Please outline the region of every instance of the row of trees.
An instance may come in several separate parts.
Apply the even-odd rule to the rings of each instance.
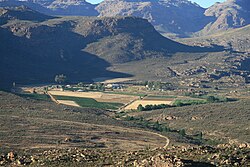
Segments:
[[[192,140],[197,143],[201,143],[203,140],[203,133],[201,132],[195,133],[197,134],[189,135],[187,134],[185,129],[176,130],[172,129],[165,125],[158,122],[159,121],[153,122],[149,122],[151,121],[146,120],[142,117],[138,118],[131,116],[126,116],[124,119],[128,121],[133,121],[139,125],[144,127],[148,128],[161,132],[173,132],[178,133],[181,137],[186,138],[190,140]]]
[[[172,107],[166,104],[154,105],[147,105],[144,107],[140,104],[139,106],[138,104],[137,110],[140,111],[147,111],[159,109],[162,109]]]

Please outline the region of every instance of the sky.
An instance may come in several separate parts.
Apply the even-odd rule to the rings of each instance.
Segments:
[[[205,8],[206,8],[212,5],[217,2],[222,2],[226,0],[192,0],[190,1],[195,2],[201,6]],[[103,0],[86,0],[89,2],[93,4],[95,4],[100,2]]]

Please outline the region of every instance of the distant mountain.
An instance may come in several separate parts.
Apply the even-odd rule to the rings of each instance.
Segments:
[[[60,15],[65,16],[63,15],[72,16],[97,16],[98,12],[94,9],[95,7],[96,6],[89,3],[84,0],[0,0],[0,6],[4,7],[5,6],[17,6],[24,5],[32,9],[45,14],[50,15]]]
[[[18,7],[14,7],[0,8],[0,25],[3,24],[7,23],[7,21],[12,20],[18,19],[19,20],[39,21],[43,21],[54,18],[54,17],[42,14],[28,8],[24,6],[20,6]]]
[[[241,52],[246,52],[250,53],[250,25],[248,25],[241,28],[238,28],[221,32],[206,36],[194,38],[189,38],[181,39],[177,40],[179,41],[186,44],[194,46],[203,46],[209,47],[207,46],[217,45],[224,46],[226,49]]]
[[[128,16],[133,16],[147,19],[155,28],[159,32],[163,35],[171,38],[180,37],[203,36],[209,35],[230,29],[239,28],[250,24],[250,2],[247,0],[228,0],[222,3],[217,3],[209,8],[205,9],[196,4],[186,0],[105,0],[97,5],[90,4],[85,0],[0,0],[0,6],[18,6],[23,5],[41,13],[49,15],[72,16],[94,16],[105,17]]]
[[[248,0],[228,0],[222,3],[217,3],[209,8],[205,11],[205,15],[208,17],[214,17],[214,21],[211,22],[207,25],[205,27],[202,31],[197,34],[202,35],[212,34],[217,32],[221,32],[225,30],[237,28],[239,28],[247,25],[250,24],[250,1]]]
[[[106,68],[115,63],[122,63],[156,57],[168,57],[175,52],[196,51],[204,50],[199,48],[191,47],[175,42],[161,36],[147,20],[133,17],[106,18],[88,17],[72,17],[52,18],[33,11],[25,7],[15,7],[11,8],[1,8],[0,20],[5,19],[0,28],[1,41],[0,52],[0,76],[2,81],[10,83],[12,82],[27,83],[52,82],[53,78],[56,74],[65,74],[72,80],[76,81],[81,80],[90,81],[95,78],[102,77],[117,77],[130,76],[124,74],[107,71]]]
[[[105,0],[99,4],[96,8],[100,14],[99,16],[106,16],[110,17],[117,16],[134,16],[144,18],[148,20],[159,32],[164,33],[176,34],[178,36],[187,36],[204,28],[204,26],[210,22],[212,18],[204,16],[205,9],[196,4],[191,2],[187,0]]]

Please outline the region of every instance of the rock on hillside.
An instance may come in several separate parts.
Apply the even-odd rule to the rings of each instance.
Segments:
[[[190,2],[190,1],[185,0],[129,0],[105,0],[99,4],[96,8],[100,14],[99,16],[134,16],[144,18],[154,25],[157,30],[162,33],[172,33],[177,34],[181,36],[185,36],[191,34],[189,33],[195,32],[200,30],[209,22],[209,18],[205,17],[204,14],[205,9],[204,9],[196,4]]]
[[[213,17],[216,19],[215,20],[209,23],[200,33],[201,35],[206,34],[204,35],[209,34],[235,28],[239,28],[247,25],[250,24],[250,1],[248,0],[228,0],[223,3],[217,3],[209,8],[205,11],[205,15],[208,17]]]

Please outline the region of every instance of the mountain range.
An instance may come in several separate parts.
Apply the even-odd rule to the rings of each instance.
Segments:
[[[127,16],[131,16],[140,17],[146,19],[162,34],[169,37],[181,37],[200,36],[211,35],[211,34],[230,29],[242,27],[250,23],[249,16],[249,7],[250,5],[248,0],[228,0],[222,3],[217,3],[206,9],[203,8],[198,5],[187,0],[105,0],[99,4],[95,5],[89,3],[84,0],[0,0],[0,6],[20,5],[24,5],[32,9],[48,15],[79,16],[95,16],[104,17]]]
[[[127,74],[108,71],[105,69],[113,64],[142,60],[147,58],[168,57],[177,52],[203,52],[208,50],[205,48],[191,47],[171,40],[161,36],[147,20],[139,18],[131,17],[100,18],[96,17],[79,17],[75,16],[69,17],[54,17],[45,15],[32,10],[24,6],[18,7],[10,7],[0,8],[0,32],[1,36],[0,40],[2,44],[0,48],[1,55],[0,68],[0,75],[3,80],[9,83],[13,82],[28,83],[51,82],[56,74],[62,73],[68,76],[75,81],[79,80],[92,81],[92,79],[100,77],[117,77],[132,76]]]
[[[11,6],[0,8],[0,42],[2,43],[0,47],[0,75],[2,80],[1,85],[6,85],[10,86],[12,82],[23,83],[36,83],[53,82],[55,75],[64,74],[73,82],[84,81],[92,82],[95,78],[104,78],[133,77],[140,80],[153,80],[172,81],[176,83],[180,81],[187,80],[191,76],[193,81],[210,80],[210,75],[214,79],[218,80],[222,78],[224,83],[226,77],[233,77],[234,82],[245,83],[249,81],[249,37],[250,31],[248,23],[248,15],[246,6],[239,7],[240,4],[247,4],[245,0],[228,1],[224,3],[216,4],[211,8],[225,4],[238,4],[238,11],[242,13],[239,17],[243,21],[232,24],[224,21],[224,33],[220,28],[215,31],[209,30],[206,36],[172,40],[161,35],[156,29],[156,25],[152,26],[152,20],[136,17],[129,14],[111,16],[107,17],[102,15],[109,12],[100,13],[100,17],[95,17],[47,15],[46,12],[39,12],[23,4],[32,4],[38,6],[45,11],[49,10],[51,12],[49,8],[54,1],[50,0],[36,0],[19,2],[2,0],[0,4],[3,6]],[[175,7],[184,6],[195,6],[195,9],[202,9],[197,5],[184,0],[182,1],[176,1]],[[222,16],[229,22],[228,15],[220,15],[208,16],[207,17],[218,17],[218,19],[214,19],[212,25],[216,23]],[[151,6],[167,4],[174,1],[159,1],[150,3]],[[220,69],[223,73],[223,77],[218,77],[213,74],[213,69]],[[99,12],[105,8],[107,0],[95,7]],[[76,1],[66,1],[75,3],[84,1]],[[188,34],[179,32],[178,34],[186,35]],[[122,4],[126,1],[116,2]],[[204,34],[204,29],[199,32]],[[141,0],[141,3],[149,4]],[[133,0],[129,1],[134,4]]]

